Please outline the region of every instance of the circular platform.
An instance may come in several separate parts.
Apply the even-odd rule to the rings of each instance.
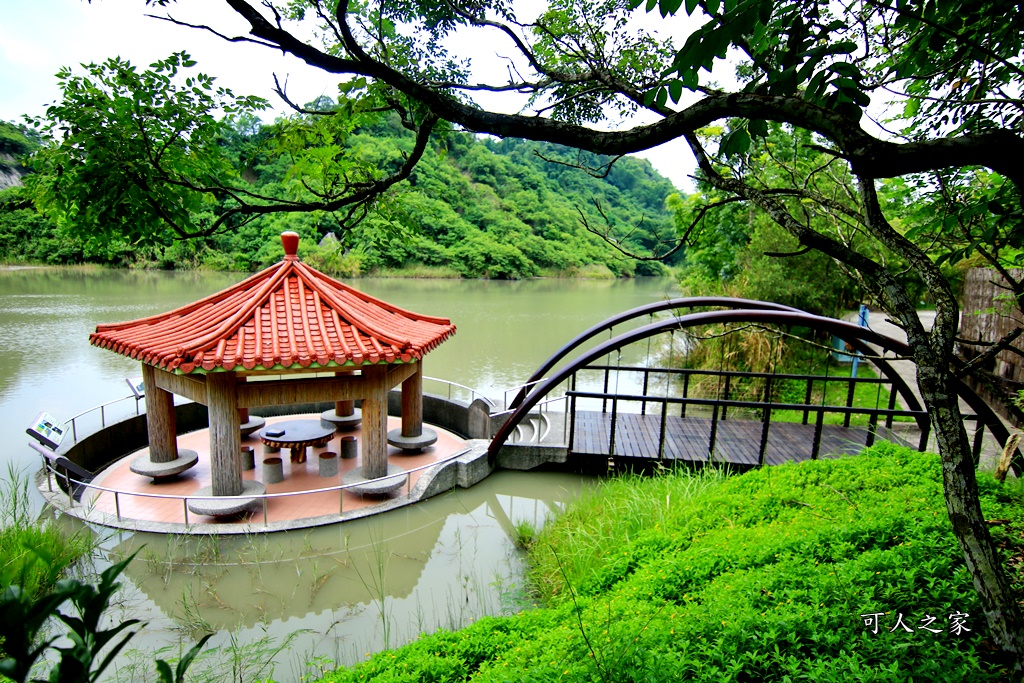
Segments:
[[[199,515],[216,516],[230,516],[239,514],[255,507],[259,504],[260,499],[246,496],[258,496],[266,493],[266,487],[258,481],[244,480],[242,484],[242,493],[238,496],[222,496],[217,499],[188,500],[188,507],[189,511]],[[192,495],[199,496],[213,496],[213,486],[207,486],[196,490]]]
[[[198,451],[187,449],[178,449],[178,457],[172,461],[158,463],[151,461],[148,453],[137,458],[131,462],[130,471],[136,474],[159,479],[174,476],[191,468],[198,463]]]
[[[423,449],[436,443],[438,437],[437,432],[427,427],[423,427],[420,435],[407,437],[402,435],[402,429],[396,429],[392,430],[387,433],[387,441],[389,445],[399,448],[405,451],[418,451]]]
[[[356,428],[361,424],[362,418],[360,409],[354,409],[354,414],[347,416],[339,416],[334,409],[323,411],[320,416],[321,421],[326,422],[334,426],[334,428],[343,430]]]
[[[387,478],[368,479],[364,476],[362,467],[351,470],[342,477],[343,484],[355,484],[347,491],[364,495],[382,495],[396,490],[404,486],[408,478],[403,468],[389,464],[387,468]]]
[[[240,425],[240,433],[243,438],[263,428],[266,424],[265,418],[258,416],[251,416],[247,422]]]

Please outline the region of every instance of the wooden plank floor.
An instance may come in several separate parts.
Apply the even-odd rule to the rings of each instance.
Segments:
[[[572,452],[579,455],[601,455],[621,458],[658,459],[661,424],[660,415],[625,413],[617,414],[614,454],[609,451],[611,414],[594,411],[576,411]],[[763,424],[755,420],[728,419],[718,421],[713,460],[746,466],[757,465]],[[678,460],[694,462],[708,462],[711,424],[710,418],[696,417],[681,418],[669,416],[666,420],[664,460]],[[765,456],[765,464],[810,460],[813,444],[814,425],[788,422],[771,422]],[[868,429],[861,427],[846,427],[823,424],[819,457],[824,458],[858,453],[866,443]],[[898,439],[883,427],[879,425],[876,438]]]

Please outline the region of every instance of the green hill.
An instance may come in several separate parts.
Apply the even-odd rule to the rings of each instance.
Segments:
[[[33,212],[17,188],[0,193],[0,247],[8,260],[53,263],[95,262],[116,265],[255,271],[281,257],[278,233],[292,229],[303,235],[302,257],[317,267],[342,277],[388,272],[511,279],[557,274],[605,277],[664,273],[664,265],[630,260],[585,226],[608,232],[630,248],[650,247],[658,236],[672,233],[673,222],[664,200],[677,190],[644,160],[624,157],[607,169],[608,158],[585,156],[555,145],[512,140],[479,139],[468,133],[453,132],[435,142],[410,176],[353,230],[339,230],[337,218],[326,213],[267,215],[219,236],[140,249],[123,242],[90,243]],[[273,147],[271,133],[286,120],[268,125],[251,120],[231,122],[222,141],[243,179],[257,192],[285,196],[295,188],[289,156]],[[345,141],[364,159],[384,167],[412,148],[412,136],[390,119],[356,132]]]

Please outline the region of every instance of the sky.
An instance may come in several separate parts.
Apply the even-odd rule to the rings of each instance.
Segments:
[[[22,122],[22,115],[44,115],[46,106],[60,96],[55,73],[65,65],[76,69],[81,63],[98,62],[117,55],[141,67],[184,49],[198,62],[197,70],[217,77],[217,83],[239,94],[263,96],[277,112],[284,113],[287,108],[273,92],[273,73],[289,83],[288,93],[292,100],[303,104],[321,95],[336,95],[337,78],[267,48],[241,43],[229,43],[207,32],[178,26],[145,15],[166,13],[162,8],[148,8],[142,0],[0,0],[0,120]],[[208,0],[179,0],[168,12],[177,19],[212,25],[228,35],[243,35],[247,26],[225,4]],[[684,143],[679,140],[640,154],[679,188],[690,192],[693,160]],[[500,56],[511,52],[503,41],[492,33],[463,39],[459,52],[472,55],[481,70],[504,70]],[[519,104],[488,101],[483,105],[511,111]]]

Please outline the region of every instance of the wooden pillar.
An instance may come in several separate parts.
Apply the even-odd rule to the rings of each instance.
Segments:
[[[365,367],[362,372],[365,392],[362,404],[362,420],[361,435],[363,440],[362,449],[362,475],[369,480],[387,475],[387,391],[385,382],[387,365]]]
[[[355,402],[352,400],[335,401],[335,412],[338,417],[347,417],[355,415]],[[345,376],[351,374],[353,370],[335,371],[335,376]]]
[[[155,367],[143,362],[142,373],[146,396],[146,407],[150,460],[155,463],[173,462],[179,457],[176,440],[176,420],[172,393],[157,387]]]
[[[423,375],[422,362],[417,362],[414,374],[402,382],[401,391],[402,417],[402,437],[416,437],[421,435],[423,422],[422,413],[422,395]]]
[[[241,446],[239,413],[237,405],[236,374],[231,372],[217,372],[206,375],[207,403],[209,415],[210,454],[213,496],[241,495],[242,491],[242,475],[240,450]]]

